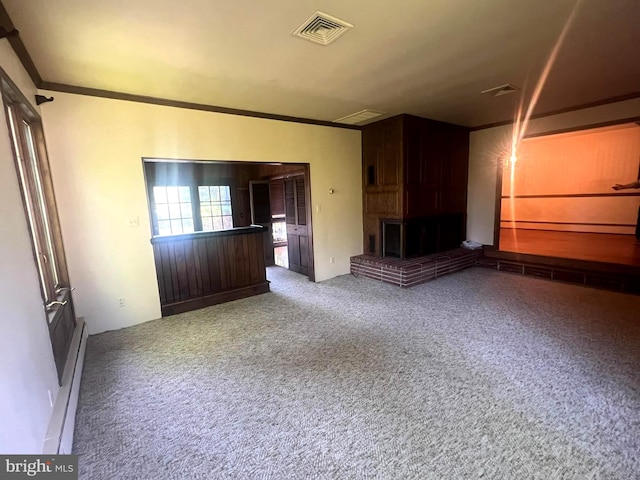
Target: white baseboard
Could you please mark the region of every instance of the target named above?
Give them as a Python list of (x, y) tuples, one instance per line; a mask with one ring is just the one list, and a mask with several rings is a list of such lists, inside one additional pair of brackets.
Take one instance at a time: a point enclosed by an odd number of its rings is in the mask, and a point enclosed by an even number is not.
[(88, 332), (83, 317), (77, 319), (77, 323), (67, 359), (62, 379), (62, 384), (57, 395), (43, 448), (43, 454), (71, 454), (72, 450), (76, 411), (87, 342)]

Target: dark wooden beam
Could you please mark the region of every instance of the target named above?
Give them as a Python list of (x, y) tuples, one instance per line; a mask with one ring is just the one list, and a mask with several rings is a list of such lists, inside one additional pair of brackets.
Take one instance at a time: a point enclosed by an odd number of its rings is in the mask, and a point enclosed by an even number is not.
[(4, 6), (0, 0), (0, 38), (7, 38), (10, 44), (36, 87), (40, 88), (42, 83), (42, 79), (33, 61), (19, 35), (18, 31), (15, 27)]
[[(618, 102), (640, 98), (640, 91), (623, 95), (610, 97), (596, 101), (556, 110), (537, 114), (530, 117), (531, 120), (570, 112)], [(474, 131), (514, 124), (516, 122), (512, 119), (502, 121), (473, 127), (470, 127), (470, 131)]]
[(361, 126), (342, 124), (328, 121), (297, 117), (218, 106), (174, 100), (164, 98), (118, 92), (100, 89), (44, 81), (40, 84), (39, 88), (52, 91), (120, 100), (196, 110), (274, 120), (332, 127), (337, 128), (357, 130), (361, 130)]

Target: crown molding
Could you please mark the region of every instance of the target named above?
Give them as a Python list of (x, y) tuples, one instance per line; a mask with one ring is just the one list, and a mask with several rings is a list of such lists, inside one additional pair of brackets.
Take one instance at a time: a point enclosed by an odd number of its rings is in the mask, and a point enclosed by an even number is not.
[(226, 114), (306, 124), (353, 130), (361, 130), (360, 126), (349, 125), (320, 120), (261, 112), (204, 104), (181, 101), (157, 97), (147, 96), (100, 89), (43, 81), (39, 88), (43, 90), (105, 98), (164, 106)]
[[(640, 98), (640, 91), (623, 95), (611, 97), (570, 107), (533, 115), (529, 118), (532, 120), (549, 116), (557, 115), (570, 112), (619, 102), (633, 99)], [(473, 127), (470, 127), (470, 132), (502, 126), (514, 124), (514, 120), (512, 119)]]
[(245, 110), (219, 106), (180, 101), (163, 98), (140, 95), (50, 82), (43, 79), (20, 37), (19, 32), (15, 27), (4, 6), (0, 0), (0, 38), (7, 38), (14, 51), (34, 84), (38, 89), (128, 101), (180, 108), (227, 114), (321, 126), (354, 130), (361, 130), (360, 126), (341, 124), (335, 122)]

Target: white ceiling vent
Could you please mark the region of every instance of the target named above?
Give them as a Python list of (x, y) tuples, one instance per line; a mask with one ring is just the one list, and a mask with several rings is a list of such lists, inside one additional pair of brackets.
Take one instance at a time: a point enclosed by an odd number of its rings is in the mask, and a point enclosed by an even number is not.
[(328, 45), (336, 40), (345, 33), (348, 29), (353, 28), (353, 25), (325, 13), (317, 11), (297, 29), (293, 33), (293, 35), (322, 45)]
[(505, 84), (499, 86), (482, 91), (481, 94), (491, 94), (496, 97), (509, 94), (514, 92), (518, 90), (518, 88), (511, 84)]
[(380, 116), (385, 113), (381, 112), (366, 109), (344, 117), (342, 117), (333, 122), (354, 125), (356, 125)]

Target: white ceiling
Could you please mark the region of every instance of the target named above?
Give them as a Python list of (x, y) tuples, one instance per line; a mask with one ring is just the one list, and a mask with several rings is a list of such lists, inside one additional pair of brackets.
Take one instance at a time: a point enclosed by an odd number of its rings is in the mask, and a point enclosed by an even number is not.
[[(520, 93), (493, 98), (479, 92), (508, 82), (522, 88), (527, 101), (546, 61), (577, 1), (573, 0), (273, 0), (1, 0), (44, 81), (247, 110), (330, 121), (366, 108), (393, 114), (408, 113), (473, 127), (512, 118)], [(640, 91), (640, 0), (578, 0), (574, 19), (538, 103), (538, 114)], [(291, 33), (317, 9), (355, 25), (332, 45), (322, 46), (293, 37)]]

